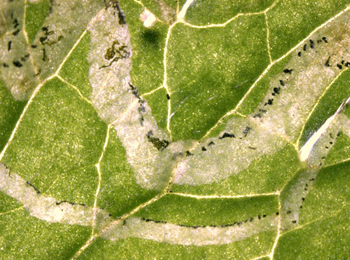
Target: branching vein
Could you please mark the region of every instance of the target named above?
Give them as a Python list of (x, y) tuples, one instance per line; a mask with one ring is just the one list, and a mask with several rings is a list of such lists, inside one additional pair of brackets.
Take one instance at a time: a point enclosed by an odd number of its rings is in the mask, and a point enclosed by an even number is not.
[(270, 10), (277, 4), (278, 0), (276, 0), (273, 4), (264, 10), (262, 11), (257, 12), (239, 13), (225, 22), (223, 23), (216, 24), (200, 25), (194, 25), (183, 20), (184, 21), (179, 21), (188, 27), (200, 29), (211, 28), (220, 27), (224, 27), (233, 21), (242, 16), (249, 16), (265, 14)]
[(40, 90), (43, 85), (48, 81), (59, 75), (59, 73), (64, 64), (71, 54), (75, 49), (82, 39), (86, 33), (86, 29), (81, 35), (63, 60), (58, 68), (53, 74), (37, 85), (29, 99), (20, 116), (18, 121), (16, 123), (15, 127), (12, 132), (8, 141), (0, 154), (0, 160), (1, 162), (3, 158), (16, 133), (29, 107)]
[(108, 125), (107, 129), (106, 136), (102, 151), (99, 159), (96, 165), (95, 164), (98, 174), (98, 182), (95, 194), (93, 210), (93, 216), (92, 231), (92, 235), (94, 235), (96, 223), (97, 206), (97, 202), (101, 187), (102, 177), (101, 167), (101, 163), (103, 158), (109, 141), (110, 131), (110, 129), (113, 127), (110, 125)]
[(238, 103), (233, 109), (229, 111), (219, 119), (217, 123), (210, 129), (208, 131), (204, 136), (203, 138), (207, 137), (217, 126), (223, 119), (230, 115), (235, 114), (240, 107), (249, 95), (257, 85), (260, 81), (269, 71), (275, 64), (283, 60), (284, 59), (302, 45), (308, 39), (315, 33), (330, 23), (350, 9), (350, 6), (347, 6), (347, 7), (337, 14), (316, 28), (296, 45), (279, 58), (272, 61), (265, 69), (255, 81)]

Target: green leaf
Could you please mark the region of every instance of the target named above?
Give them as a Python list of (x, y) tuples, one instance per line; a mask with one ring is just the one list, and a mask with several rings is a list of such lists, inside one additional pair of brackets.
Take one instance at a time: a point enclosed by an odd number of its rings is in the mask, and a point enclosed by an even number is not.
[(0, 1), (0, 226), (0, 259), (7, 259), (331, 259), (345, 259), (349, 257), (350, 145), (349, 73), (350, 64), (349, 1), (240, 1), (188, 0), (52, 1), (44, 0)]

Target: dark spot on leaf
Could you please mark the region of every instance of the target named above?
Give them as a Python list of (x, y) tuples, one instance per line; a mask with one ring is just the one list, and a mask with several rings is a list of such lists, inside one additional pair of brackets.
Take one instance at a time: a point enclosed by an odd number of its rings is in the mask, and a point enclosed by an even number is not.
[(65, 200), (61, 200), (63, 201), (56, 201), (56, 205), (59, 205), (63, 203), (67, 203), (71, 205), (74, 205), (87, 206), (83, 203), (76, 203)]
[(263, 116), (259, 113), (257, 114), (256, 114), (252, 117), (255, 118), (261, 118)]
[(155, 147), (159, 150), (162, 151), (165, 149), (166, 149), (170, 142), (166, 140), (162, 140), (156, 137), (152, 137), (153, 133), (152, 131), (149, 131), (147, 135), (146, 135), (148, 139), (154, 146)]
[(322, 40), (326, 43), (328, 43), (328, 41), (326, 37), (322, 37)]
[[(119, 24), (124, 25), (122, 24), (126, 24), (126, 20), (125, 16), (122, 11), (119, 5), (119, 4), (118, 0), (110, 0), (108, 1), (104, 0), (105, 7), (106, 9), (110, 7), (110, 6), (116, 10), (117, 10), (118, 14), (119, 22)], [(114, 14), (115, 16), (115, 13)]]
[(45, 61), (47, 61), (46, 49), (44, 48), (42, 49), (43, 55), (42, 60)]
[(118, 49), (118, 45), (121, 43), (117, 40), (114, 40), (112, 43), (111, 47), (110, 47), (107, 49), (105, 54), (104, 57), (106, 60), (110, 60), (114, 58), (117, 53), (120, 54), (121, 54)]
[(14, 19), (13, 24), (14, 24), (14, 28), (17, 28), (19, 25), (19, 23), (17, 19)]
[(337, 63), (337, 67), (340, 69), (342, 69), (342, 65), (338, 64)]
[(41, 73), (41, 68), (39, 68), (37, 73), (34, 75), (37, 76)]
[(232, 134), (226, 132), (220, 137), (219, 138), (219, 139), (230, 138), (235, 138), (235, 136), (236, 135)]
[(18, 68), (23, 66), (21, 62), (17, 61), (13, 61), (13, 65), (16, 67), (18, 67)]
[(17, 36), (20, 31), (18, 28), (17, 30), (12, 33), (14, 34), (12, 35)]
[(138, 107), (138, 111), (141, 113), (139, 114), (144, 113), (146, 112), (146, 109), (144, 105), (145, 101), (141, 99), (140, 99), (138, 103), (141, 105)]
[(126, 24), (126, 18), (121, 9), (119, 5), (119, 2), (118, 1), (114, 1), (113, 6), (113, 7), (117, 9), (118, 11), (119, 24), (122, 24), (120, 25)]
[(36, 192), (38, 194), (42, 193), (32, 184), (28, 181), (26, 181), (27, 185), (31, 186)]
[(280, 92), (280, 87), (276, 87), (273, 89), (274, 93), (279, 94)]
[(307, 45), (306, 43), (303, 47), (303, 50), (306, 51), (307, 49)]
[(243, 133), (245, 137), (246, 137), (252, 128), (248, 126), (244, 129)]
[(130, 52), (126, 50), (127, 46), (124, 45), (120, 46), (116, 46), (120, 43), (117, 41), (113, 41), (112, 46), (109, 48), (107, 50), (105, 54), (105, 59), (110, 60), (109, 64), (101, 66), (100, 69), (104, 68), (109, 67), (115, 62), (117, 62), (121, 59), (126, 59), (130, 57)]
[(42, 37), (40, 37), (39, 40), (43, 46), (45, 43), (45, 41), (49, 38), (46, 36)]
[(3, 67), (8, 68), (10, 66), (6, 63), (3, 63)]
[(281, 85), (281, 86), (285, 86), (284, 81), (283, 80), (279, 80), (279, 81)]
[(28, 52), (27, 54), (22, 57), (21, 56), (21, 61), (24, 62), (29, 58), (30, 54)]
[(202, 150), (203, 151), (207, 151), (207, 150), (203, 145)]
[(314, 47), (314, 41), (312, 40), (310, 40), (310, 48), (313, 49)]
[(327, 67), (330, 67), (330, 62), (329, 64), (330, 60), (331, 57), (329, 56), (327, 60), (324, 65)]
[(166, 95), (168, 100), (170, 100), (170, 95), (168, 94)]
[(137, 99), (140, 99), (140, 97), (138, 89), (129, 82), (130, 83), (128, 83), (132, 93)]
[(186, 156), (193, 156), (193, 154), (191, 152), (187, 151), (185, 153)]
[(168, 222), (158, 220), (154, 220), (155, 223), (159, 223), (166, 224)]
[(302, 53), (300, 52), (298, 52), (298, 56), (301, 57)]
[(294, 69), (285, 69), (282, 71), (286, 74), (291, 74), (293, 70)]
[(298, 222), (295, 220), (293, 220), (292, 223), (294, 223), (294, 224)]
[(212, 140), (211, 142), (209, 142), (208, 146), (211, 146), (215, 144)]
[(13, 41), (9, 41), (8, 44), (8, 51), (10, 51), (11, 50), (12, 42)]

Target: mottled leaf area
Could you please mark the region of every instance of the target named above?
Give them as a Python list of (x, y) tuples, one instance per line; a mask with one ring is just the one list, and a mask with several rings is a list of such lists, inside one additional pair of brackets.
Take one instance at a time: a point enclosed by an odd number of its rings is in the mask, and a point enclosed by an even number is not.
[(0, 259), (348, 259), (350, 254), (350, 111), (348, 105), (350, 101), (350, 1), (224, 0), (69, 0), (0, 0)]

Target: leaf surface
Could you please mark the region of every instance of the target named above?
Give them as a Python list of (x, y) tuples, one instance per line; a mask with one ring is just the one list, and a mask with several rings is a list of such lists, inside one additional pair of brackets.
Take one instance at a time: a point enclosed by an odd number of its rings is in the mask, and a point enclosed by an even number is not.
[(248, 4), (244, 1), (183, 0), (177, 1), (164, 0), (72, 1), (23, 0), (19, 1), (0, 1), (0, 66), (0, 227), (0, 258), (5, 259), (57, 259), (301, 259), (346, 259), (349, 255), (349, 177), (350, 139), (349, 100), (350, 34), (349, 29), (350, 13), (348, 1), (253, 1)]

